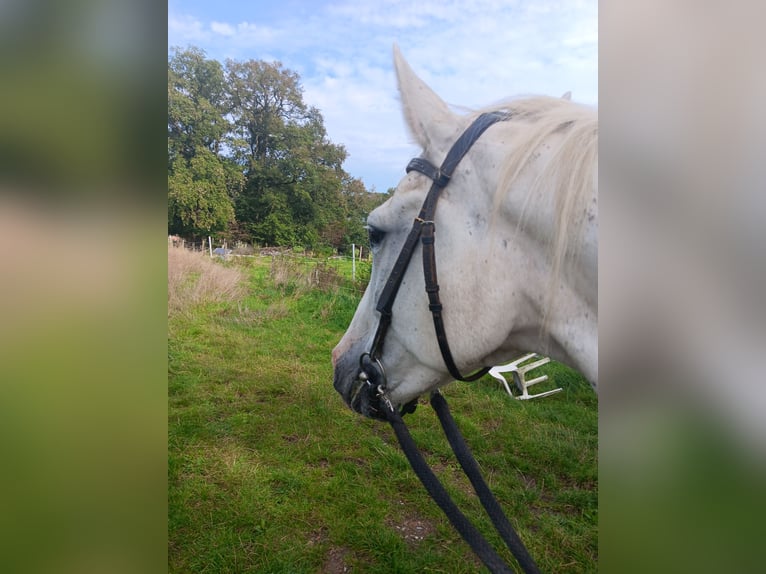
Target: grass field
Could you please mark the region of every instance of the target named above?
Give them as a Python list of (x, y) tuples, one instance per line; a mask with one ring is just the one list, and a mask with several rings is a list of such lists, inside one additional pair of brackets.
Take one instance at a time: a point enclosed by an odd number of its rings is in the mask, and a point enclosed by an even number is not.
[[(350, 321), (360, 296), (348, 279), (336, 275), (349, 273), (348, 265), (322, 271), (334, 279), (312, 286), (300, 269), (284, 274), (267, 259), (255, 258), (231, 265), (241, 272), (245, 292), (227, 300), (208, 302), (192, 301), (169, 314), (168, 334), (169, 372), (169, 572), (262, 572), (266, 573), (417, 572), (473, 573), (484, 569), (421, 487), (386, 424), (361, 418), (347, 409), (333, 388), (330, 352)], [(540, 368), (565, 392), (537, 401), (520, 402), (510, 399), (500, 385), (487, 377), (475, 383), (453, 383), (444, 392), (454, 415), (498, 499), (543, 572), (595, 572), (597, 559), (597, 397), (577, 374), (556, 363)], [(434, 414), (424, 403), (407, 419), (413, 435), (457, 502), (499, 550), (502, 544), (454, 460)]]

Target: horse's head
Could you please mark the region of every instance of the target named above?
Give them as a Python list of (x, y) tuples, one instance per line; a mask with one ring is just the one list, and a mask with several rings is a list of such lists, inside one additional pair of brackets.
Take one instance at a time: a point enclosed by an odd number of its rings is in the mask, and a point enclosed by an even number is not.
[[(555, 225), (550, 216), (560, 201), (545, 194), (532, 198), (522, 190), (537, 189), (545, 167), (560, 150), (560, 141), (573, 121), (561, 120), (515, 162), (508, 162), (508, 150), (519, 146), (520, 131), (512, 119), (489, 125), (483, 135), (477, 136), (458, 163), (446, 187), (440, 188), (431, 221), (424, 222), (434, 230), (435, 267), (438, 271), (438, 297), (443, 307), (443, 331), (451, 357), (462, 374), (497, 364), (526, 350), (539, 350), (542, 342), (548, 354), (578, 364), (578, 355), (596, 354), (591, 341), (573, 346), (547, 334), (551, 317), (546, 313), (552, 293), (564, 300), (569, 312), (587, 316), (595, 326), (595, 291), (588, 286), (595, 281), (595, 233), (589, 238), (587, 229), (577, 248), (585, 251), (585, 263), (594, 267), (583, 271), (581, 256), (574, 265), (561, 263), (551, 253)], [(392, 198), (371, 213), (367, 220), (374, 261), (370, 282), (345, 335), (333, 351), (334, 386), (352, 408), (365, 416), (378, 417), (378, 390), (383, 390), (394, 405), (400, 406), (454, 379), (447, 367), (429, 306), (424, 274), (436, 274), (425, 265), (421, 240), (412, 243), (412, 260), (402, 268), (401, 282), (397, 288), (386, 287), (413, 226), (424, 223), (416, 221), (438, 174), (429, 176), (426, 169), (413, 169), (400, 182)], [(456, 141), (475, 118), (455, 115), (443, 101), (415, 75), (395, 47), (394, 60), (405, 119), (412, 136), (424, 151), (420, 156), (433, 166), (441, 166)], [(381, 306), (388, 302), (391, 313), (391, 323), (381, 327)], [(550, 107), (575, 106), (566, 100), (548, 98)], [(521, 123), (535, 121), (535, 111), (520, 114)], [(584, 218), (595, 218), (595, 204)], [(560, 280), (571, 267), (570, 281)], [(551, 286), (551, 272), (557, 277), (556, 286)], [(559, 259), (570, 261), (565, 252)]]

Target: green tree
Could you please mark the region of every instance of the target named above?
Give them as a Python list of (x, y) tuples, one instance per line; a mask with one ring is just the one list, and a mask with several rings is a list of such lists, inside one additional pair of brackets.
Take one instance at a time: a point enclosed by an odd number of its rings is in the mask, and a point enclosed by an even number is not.
[(206, 59), (203, 51), (193, 47), (186, 50), (175, 50), (175, 54), (170, 58), (168, 66), (168, 136), (169, 164), (178, 156), (190, 161), (198, 149), (207, 149), (218, 155), (225, 136), (230, 130), (230, 126), (225, 117), (227, 110), (226, 87), (223, 69), (220, 63), (214, 60)]
[(225, 230), (235, 217), (231, 199), (241, 188), (242, 175), (232, 162), (220, 155), (230, 125), (226, 118), (227, 92), (223, 68), (219, 62), (206, 58), (202, 50), (192, 47), (185, 50), (176, 49), (168, 64), (168, 220), (169, 232), (194, 237)]
[(268, 157), (277, 157), (286, 124), (298, 122), (305, 117), (306, 107), (302, 98), (302, 91), (297, 74), (284, 68), (280, 62), (268, 63), (263, 61), (253, 60), (242, 62), (226, 60), (226, 75), (229, 93), (228, 97), (234, 130), (237, 137), (235, 145), (244, 146), (237, 151), (251, 161), (261, 161)]
[[(229, 60), (226, 64), (226, 74), (230, 89), (231, 114), (235, 135), (231, 145), (235, 156), (244, 167), (245, 179), (243, 190), (235, 202), (237, 219), (253, 232), (254, 239), (260, 243), (277, 244), (289, 236), (292, 242), (313, 247), (322, 240), (321, 231), (332, 217), (331, 212), (337, 208), (343, 174), (342, 165), (346, 157), (345, 148), (329, 142), (319, 109), (305, 105), (298, 75), (283, 68), (280, 62), (269, 63), (258, 61), (237, 62)], [(275, 225), (275, 219), (282, 217), (282, 226)], [(284, 233), (288, 226), (292, 233)]]
[(304, 103), (300, 77), (277, 62), (227, 60), (225, 65), (207, 58), (201, 49), (174, 49), (168, 60), (168, 218), (170, 232), (188, 235), (218, 234), (228, 238), (273, 245), (331, 246), (341, 248), (351, 242), (362, 242), (365, 236), (364, 223), (367, 213), (386, 197), (381, 194), (367, 192), (361, 180), (352, 177), (342, 169), (347, 155), (344, 146), (330, 142), (320, 110)]
[(224, 230), (234, 220), (234, 210), (226, 190), (227, 174), (223, 164), (219, 158), (206, 148), (197, 148), (192, 158), (188, 161), (182, 157), (175, 158), (168, 176), (168, 222), (169, 232), (186, 236), (198, 237)]

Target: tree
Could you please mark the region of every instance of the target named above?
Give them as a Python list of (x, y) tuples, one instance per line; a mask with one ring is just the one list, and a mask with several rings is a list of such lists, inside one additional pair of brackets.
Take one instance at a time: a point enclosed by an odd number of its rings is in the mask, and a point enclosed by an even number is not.
[(347, 156), (346, 149), (328, 138), (321, 112), (305, 103), (299, 76), (276, 62), (227, 60), (225, 65), (207, 58), (202, 50), (192, 47), (183, 50), (175, 49), (168, 62), (168, 230), (173, 233), (199, 235), (218, 232), (228, 238), (273, 245), (331, 246), (339, 248), (351, 241), (360, 242), (365, 238), (364, 222), (367, 212), (380, 203), (381, 194), (369, 193), (360, 179), (353, 178), (343, 170), (343, 164)]
[(226, 60), (226, 76), (229, 92), (228, 99), (235, 133), (238, 137), (237, 141), (246, 145), (245, 151), (251, 161), (262, 161), (279, 149), (279, 140), (283, 134), (285, 125), (299, 121), (305, 117), (306, 107), (302, 99), (302, 92), (297, 74), (283, 68), (280, 62), (269, 63), (255, 60), (243, 62)]
[[(229, 81), (231, 113), (236, 139), (231, 141), (234, 152), (244, 167), (246, 180), (242, 193), (235, 202), (238, 221), (249, 222), (256, 241), (275, 245), (289, 236), (295, 242), (314, 247), (321, 239), (320, 231), (331, 217), (329, 212), (337, 208), (346, 153), (344, 147), (329, 142), (320, 111), (305, 104), (297, 74), (283, 68), (280, 62), (269, 63), (258, 61), (237, 62), (229, 60), (226, 64), (226, 76)], [(276, 209), (281, 210), (284, 225), (278, 227), (273, 221), (280, 215)], [(284, 226), (291, 226), (292, 234), (285, 233)]]
[(241, 187), (241, 175), (232, 169), (231, 163), (220, 155), (226, 135), (230, 130), (230, 124), (225, 118), (227, 92), (223, 68), (218, 61), (206, 59), (203, 50), (192, 47), (185, 50), (177, 49), (168, 62), (168, 218), (169, 232), (186, 235), (199, 236), (223, 230), (233, 221), (234, 213), (231, 198)]
[(168, 136), (169, 164), (178, 156), (190, 161), (198, 149), (207, 149), (218, 155), (224, 137), (230, 130), (229, 122), (225, 119), (226, 109), (226, 90), (223, 69), (219, 62), (206, 59), (203, 51), (197, 48), (190, 48), (186, 50), (177, 50), (174, 56), (169, 60), (168, 71)]
[(234, 218), (234, 210), (226, 190), (226, 171), (220, 159), (207, 148), (197, 148), (192, 158), (188, 161), (182, 157), (175, 158), (168, 179), (168, 225), (170, 233), (188, 236), (198, 237), (224, 230)]

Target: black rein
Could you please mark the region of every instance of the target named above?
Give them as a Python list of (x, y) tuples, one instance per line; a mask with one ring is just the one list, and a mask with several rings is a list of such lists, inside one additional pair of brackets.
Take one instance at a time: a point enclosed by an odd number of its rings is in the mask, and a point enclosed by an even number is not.
[[(404, 275), (418, 242), (422, 244), (423, 268), (427, 293), (439, 347), (447, 369), (455, 380), (474, 381), (485, 375), (490, 369), (486, 367), (472, 374), (464, 375), (457, 368), (449, 346), (443, 320), (436, 269), (434, 238), (434, 213), (440, 193), (448, 184), (455, 168), (471, 147), (491, 124), (510, 118), (508, 113), (494, 112), (480, 115), (456, 141), (438, 169), (425, 158), (415, 158), (407, 165), (406, 172), (417, 171), (429, 177), (433, 182), (393, 267), (376, 306), (380, 318), (370, 351), (361, 355), (359, 379), (366, 382), (370, 392), (375, 393), (379, 416), (390, 423), (409, 462), (426, 489), (464, 539), (492, 573), (507, 574), (513, 572), (453, 502), (418, 450), (402, 418), (402, 414), (413, 411), (416, 401), (404, 406), (401, 413), (392, 404), (386, 394), (386, 378), (380, 358), (385, 337), (391, 323), (393, 305)], [(516, 558), (523, 571), (528, 574), (539, 574), (539, 570), (503, 512), (483, 478), (478, 465), (463, 439), (441, 394), (437, 391), (431, 395), (431, 402), (451, 446), (461, 466), (471, 482), (481, 502), (508, 548)]]
[[(432, 471), (423, 457), (409, 432), (400, 412), (389, 402), (384, 399), (382, 407), (388, 421), (395, 433), (399, 443), (413, 470), (430, 495), (441, 509), (461, 536), (490, 571), (494, 574), (514, 574), (512, 570), (454, 503), (436, 475)], [(464, 472), (472, 484), (483, 506), (506, 545), (518, 562), (525, 574), (541, 574), (533, 559), (513, 528), (482, 476), (479, 466), (465, 442), (452, 417), (446, 402), (440, 392), (436, 391), (431, 396), (431, 405), (436, 412), (446, 436)]]

